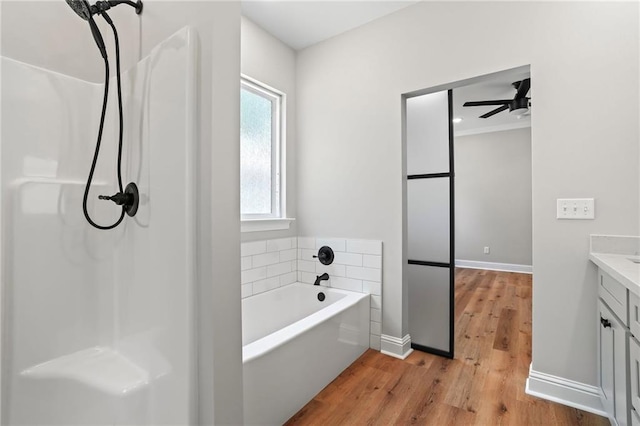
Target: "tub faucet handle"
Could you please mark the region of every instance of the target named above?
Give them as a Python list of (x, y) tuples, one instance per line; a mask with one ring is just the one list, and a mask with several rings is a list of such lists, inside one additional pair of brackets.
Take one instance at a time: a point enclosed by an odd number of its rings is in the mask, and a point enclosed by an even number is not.
[(311, 257), (316, 258), (321, 262), (321, 263), (325, 265), (329, 265), (333, 262), (334, 258), (334, 253), (332, 249), (328, 246), (323, 246), (318, 250), (318, 254)]

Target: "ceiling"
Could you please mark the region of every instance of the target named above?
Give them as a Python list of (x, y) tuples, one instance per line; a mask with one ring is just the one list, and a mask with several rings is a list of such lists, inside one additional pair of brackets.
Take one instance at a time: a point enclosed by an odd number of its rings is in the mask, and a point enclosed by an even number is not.
[(418, 1), (386, 1), (368, 0), (346, 1), (248, 1), (242, 0), (242, 14), (280, 40), (294, 49), (299, 50), (330, 38), (411, 5)]
[[(454, 131), (457, 136), (468, 134), (479, 133), (527, 127), (531, 126), (531, 116), (527, 115), (520, 118), (511, 114), (507, 110), (485, 119), (478, 117), (498, 107), (499, 106), (467, 107), (461, 106), (468, 101), (477, 101), (514, 98), (516, 92), (511, 83), (530, 77), (529, 72), (514, 72), (506, 71), (492, 76), (477, 83), (453, 89), (453, 116), (464, 119), (459, 123), (454, 123)], [(532, 97), (534, 82), (532, 82), (532, 88), (527, 96)]]

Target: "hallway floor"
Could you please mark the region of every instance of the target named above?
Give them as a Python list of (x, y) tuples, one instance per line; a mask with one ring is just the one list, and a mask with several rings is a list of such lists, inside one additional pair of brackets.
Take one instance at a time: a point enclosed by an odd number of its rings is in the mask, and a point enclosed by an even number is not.
[(610, 425), (606, 418), (526, 395), (524, 389), (531, 358), (531, 275), (524, 274), (457, 268), (456, 273), (455, 306), (455, 359), (451, 360), (416, 351), (405, 360), (395, 359), (370, 349), (366, 352), (288, 421), (286, 425), (400, 425), (413, 424), (436, 425)]

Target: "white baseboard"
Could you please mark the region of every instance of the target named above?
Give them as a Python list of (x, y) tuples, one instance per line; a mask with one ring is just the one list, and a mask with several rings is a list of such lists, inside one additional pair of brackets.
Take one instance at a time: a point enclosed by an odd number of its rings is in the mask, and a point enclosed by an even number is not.
[(529, 376), (526, 382), (526, 393), (530, 395), (555, 402), (602, 416), (608, 417), (601, 404), (598, 388), (595, 386), (589, 385), (564, 378), (543, 373), (533, 370), (530, 365)]
[(409, 334), (405, 335), (402, 339), (387, 335), (382, 334), (381, 337), (381, 348), (380, 352), (386, 355), (401, 359), (407, 358), (413, 351), (411, 347), (411, 339)]
[(455, 266), (458, 267), (476, 269), (482, 269), (500, 271), (523, 273), (532, 274), (532, 265), (525, 265), (502, 263), (489, 262), (485, 262), (465, 260), (455, 259)]

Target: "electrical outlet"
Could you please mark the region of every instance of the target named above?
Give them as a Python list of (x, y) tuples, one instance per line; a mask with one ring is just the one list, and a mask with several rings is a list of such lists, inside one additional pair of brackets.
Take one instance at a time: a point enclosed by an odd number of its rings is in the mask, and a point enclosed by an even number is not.
[(490, 247), (486, 246), (484, 248), (484, 254), (490, 254)]
[(557, 219), (582, 220), (595, 219), (594, 201), (593, 197), (586, 199), (557, 199)]

